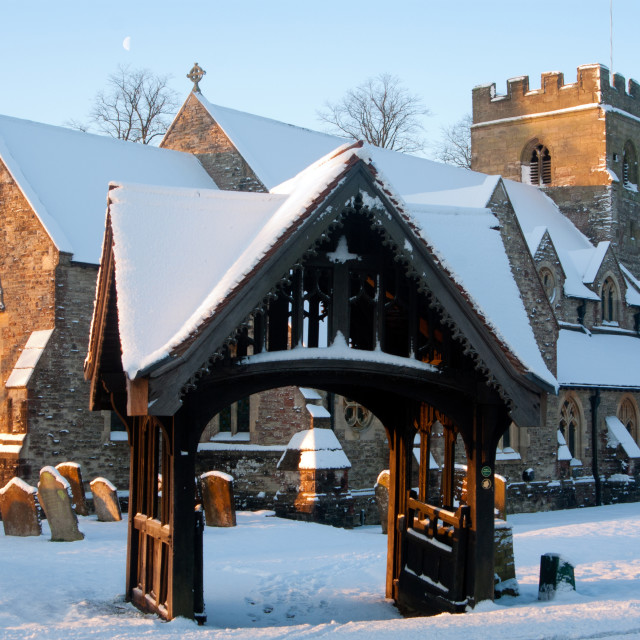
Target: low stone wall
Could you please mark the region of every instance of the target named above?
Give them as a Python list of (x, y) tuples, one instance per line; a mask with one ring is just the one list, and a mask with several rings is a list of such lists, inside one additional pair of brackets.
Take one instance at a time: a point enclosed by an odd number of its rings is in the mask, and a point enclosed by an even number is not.
[[(525, 482), (511, 483), (507, 485), (507, 513), (525, 513), (594, 506), (596, 505), (595, 481), (593, 477), (548, 481)], [(603, 478), (601, 484), (602, 504), (613, 504), (640, 501), (640, 482), (637, 477), (621, 475), (616, 475), (608, 478)]]

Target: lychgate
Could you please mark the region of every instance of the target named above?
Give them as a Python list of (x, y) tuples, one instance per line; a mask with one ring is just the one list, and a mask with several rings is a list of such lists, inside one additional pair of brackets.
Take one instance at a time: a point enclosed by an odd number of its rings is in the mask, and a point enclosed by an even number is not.
[[(341, 394), (371, 409), (386, 427), (390, 450), (390, 498), (386, 594), (409, 612), (457, 611), (493, 596), (494, 462), (497, 442), (512, 420), (526, 425), (538, 425), (541, 395), (550, 388), (501, 338), (499, 320), (484, 312), (430, 241), (427, 213), (417, 222), (378, 174), (361, 145), (344, 146), (269, 194), (164, 189), (125, 185), (112, 188), (86, 375), (92, 382), (92, 408), (117, 410), (127, 427), (132, 448), (126, 597), (142, 609), (169, 618), (203, 616), (201, 541), (198, 537), (199, 517), (194, 511), (195, 455), (201, 432), (216, 412), (250, 394), (286, 385), (311, 387)], [(436, 421), (446, 429), (441, 504), (428, 504), (430, 431)], [(467, 504), (453, 504), (454, 442), (461, 435), (467, 460)], [(420, 434), (421, 462), (417, 492), (411, 488), (414, 439)]]

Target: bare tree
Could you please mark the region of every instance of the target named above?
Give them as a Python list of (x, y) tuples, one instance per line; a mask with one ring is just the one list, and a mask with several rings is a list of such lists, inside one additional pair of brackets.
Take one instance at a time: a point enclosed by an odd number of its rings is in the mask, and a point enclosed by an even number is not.
[(147, 69), (133, 69), (120, 65), (116, 73), (109, 76), (106, 90), (98, 92), (89, 116), (89, 125), (72, 121), (68, 123), (71, 127), (84, 131), (96, 130), (115, 138), (148, 144), (165, 133), (179, 104), (176, 93), (168, 85), (168, 76), (157, 76)]
[(324, 110), (317, 113), (319, 119), (329, 125), (333, 133), (338, 133), (356, 139), (361, 139), (375, 146), (406, 152), (415, 152), (424, 149), (423, 127), (420, 121), (422, 116), (428, 115), (429, 111), (424, 106), (419, 97), (410, 93), (401, 83), (398, 77), (384, 73), (366, 81), (354, 89), (349, 90), (339, 102), (326, 104)]
[(436, 158), (445, 163), (466, 168), (471, 168), (471, 134), (472, 116), (468, 113), (451, 126), (441, 128), (441, 139), (436, 152)]

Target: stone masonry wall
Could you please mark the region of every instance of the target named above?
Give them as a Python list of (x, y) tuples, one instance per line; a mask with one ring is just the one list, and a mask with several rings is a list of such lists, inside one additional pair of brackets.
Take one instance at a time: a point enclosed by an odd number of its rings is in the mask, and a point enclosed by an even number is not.
[(84, 481), (88, 482), (98, 476), (108, 477), (121, 491), (128, 488), (129, 449), (126, 441), (111, 442), (109, 424), (100, 412), (89, 411), (89, 384), (84, 380), (83, 365), (86, 356), (98, 266), (70, 262), (68, 255), (62, 254), (56, 274), (56, 327), (29, 384), (28, 416), (30, 437), (23, 452), (27, 466), (24, 471), (25, 479), (37, 482), (39, 470), (44, 465), (55, 465), (66, 460), (81, 463)]
[[(0, 254), (0, 282), (3, 294), (4, 311), (0, 311), (0, 432), (26, 433), (26, 390), (13, 390), (11, 396), (11, 417), (9, 417), (9, 395), (5, 384), (31, 333), (36, 330), (50, 329), (54, 326), (55, 310), (55, 270), (58, 260), (57, 250), (3, 163), (0, 161), (0, 240), (2, 247)], [(19, 473), (22, 462), (13, 455), (3, 456), (0, 452), (0, 487), (4, 485), (15, 473)]]
[(555, 345), (557, 340), (558, 330), (552, 309), (537, 274), (537, 270), (510, 202), (502, 185), (500, 185), (490, 200), (489, 206), (499, 219), (501, 236), (508, 253), (511, 269), (525, 306), (529, 314), (529, 321), (543, 358), (551, 373), (555, 375), (556, 371), (556, 354)]
[(220, 189), (230, 190), (267, 192), (267, 190), (223, 131), (204, 107), (195, 94), (191, 93), (161, 142), (161, 147), (195, 154), (201, 163)]

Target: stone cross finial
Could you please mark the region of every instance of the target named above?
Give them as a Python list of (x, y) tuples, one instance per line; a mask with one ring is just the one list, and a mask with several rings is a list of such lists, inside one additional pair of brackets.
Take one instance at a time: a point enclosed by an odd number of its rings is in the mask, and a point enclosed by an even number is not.
[(186, 77), (194, 83), (193, 92), (201, 93), (200, 92), (199, 82), (206, 73), (198, 64), (196, 61), (194, 65)]

